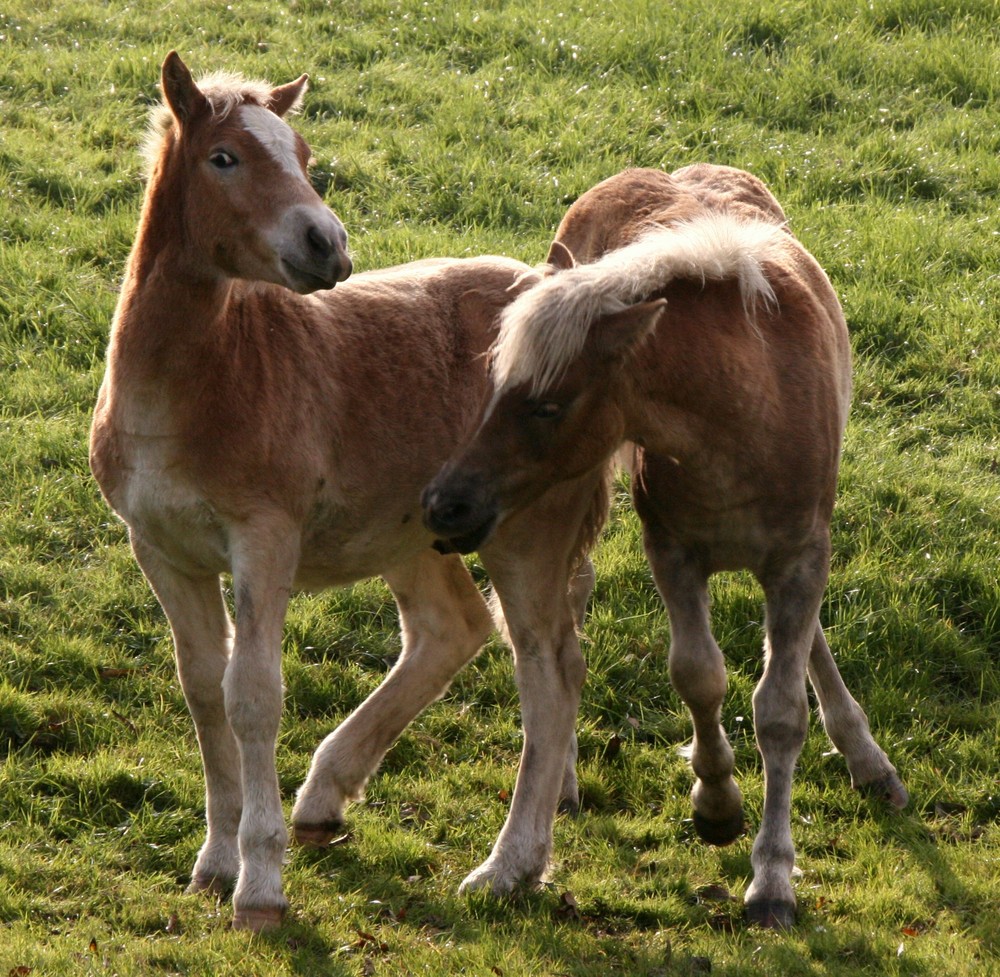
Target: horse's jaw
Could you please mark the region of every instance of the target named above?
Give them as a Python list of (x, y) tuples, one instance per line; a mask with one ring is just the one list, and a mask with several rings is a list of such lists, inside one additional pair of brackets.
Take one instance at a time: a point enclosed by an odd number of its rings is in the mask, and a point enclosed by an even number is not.
[(491, 538), (499, 522), (499, 510), (494, 495), (486, 483), (474, 477), (454, 477), (446, 467), (424, 490), (422, 495), (423, 521), (426, 528), (438, 538), (435, 547), (441, 552), (455, 552), (466, 554), (477, 550)]

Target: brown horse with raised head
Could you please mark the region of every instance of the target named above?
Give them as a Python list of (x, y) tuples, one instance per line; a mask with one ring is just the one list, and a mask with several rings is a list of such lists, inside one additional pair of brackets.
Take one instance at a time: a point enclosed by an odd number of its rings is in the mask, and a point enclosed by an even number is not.
[[(319, 589), (381, 574), (397, 599), (403, 635), (403, 652), (380, 688), (320, 746), (292, 814), (297, 839), (323, 845), (337, 833), (345, 802), (355, 798), (403, 728), (475, 654), (494, 626), (490, 611), (459, 556), (437, 553), (420, 518), (420, 490), (459, 444), (480, 410), (488, 385), (485, 356), (499, 310), (539, 277), (525, 265), (506, 258), (431, 260), (350, 279), (345, 230), (308, 183), (308, 148), (282, 117), (299, 103), (307, 78), (277, 88), (221, 74), (196, 84), (176, 53), (162, 65), (163, 96), (148, 144), (148, 187), (112, 326), (106, 370), (91, 429), (91, 467), (109, 503), (128, 525), (132, 550), (170, 620), (181, 686), (195, 723), (206, 780), (207, 836), (193, 868), (191, 890), (225, 890), (235, 881), (233, 926), (257, 930), (278, 924), (287, 905), (280, 876), (287, 840), (274, 757), (282, 703), (280, 650), (287, 603), (293, 588)], [(527, 655), (538, 641), (573, 642), (593, 580), (585, 553), (607, 510), (603, 474), (589, 474), (542, 497), (483, 551), (483, 562), (507, 613), (506, 628)], [(571, 746), (555, 793), (572, 805), (576, 792)], [(558, 513), (567, 517), (543, 554), (533, 544)], [(219, 577), (232, 574), (236, 625), (227, 612)]]
[[(807, 675), (816, 692), (826, 730), (846, 760), (854, 786), (875, 788), (901, 808), (908, 797), (892, 765), (872, 738), (866, 717), (842, 681), (818, 620), (830, 559), (830, 522), (851, 385), (850, 344), (841, 308), (822, 269), (785, 227), (783, 210), (757, 178), (728, 167), (695, 165), (670, 175), (652, 170), (628, 170), (588, 191), (566, 214), (551, 250), (549, 275), (505, 309), (491, 360), (495, 392), (477, 431), (424, 491), (425, 521), (434, 532), (468, 550), (484, 544), (523, 508), (556, 485), (605, 469), (621, 446), (632, 444), (632, 495), (643, 529), (644, 547), (671, 624), (670, 677), (693, 717), (694, 823), (702, 838), (720, 845), (734, 840), (743, 830), (742, 796), (733, 778), (734, 755), (719, 721), (727, 680), (723, 657), (710, 631), (708, 577), (719, 570), (751, 569), (763, 587), (766, 606), (765, 668), (753, 698), (755, 730), (766, 773), (763, 815), (752, 853), (754, 877), (745, 895), (748, 919), (769, 927), (791, 926), (795, 912), (790, 806), (793, 769), (807, 732)], [(524, 730), (552, 751), (532, 758), (554, 777), (573, 734), (573, 712), (584, 670), (579, 661), (565, 656), (551, 667), (561, 680), (543, 686), (520, 682), (524, 714), (542, 717), (537, 728)], [(547, 853), (554, 807), (549, 796), (535, 805), (536, 853)], [(525, 881), (537, 880), (546, 865), (524, 856), (519, 864)], [(496, 872), (482, 879), (497, 888)]]

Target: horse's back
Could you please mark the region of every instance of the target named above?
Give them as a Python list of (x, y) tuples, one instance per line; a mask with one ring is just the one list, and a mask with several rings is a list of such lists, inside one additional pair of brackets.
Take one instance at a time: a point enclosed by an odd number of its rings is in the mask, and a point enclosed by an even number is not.
[(763, 182), (753, 174), (737, 168), (717, 164), (697, 163), (675, 170), (672, 175), (675, 181), (695, 196), (703, 207), (716, 210), (724, 210), (745, 220), (761, 220), (784, 224), (787, 218), (779, 203)]
[(484, 256), (471, 258), (431, 258), (359, 274), (316, 299), (323, 305), (319, 317), (331, 343), (335, 344), (340, 352), (350, 352), (350, 347), (383, 343), (390, 337), (406, 346), (417, 340), (429, 341), (442, 350), (457, 340), (463, 345), (481, 345), (483, 351), (492, 339), (470, 322), (473, 302), (467, 308), (462, 298), (472, 292), (482, 299), (484, 305), (497, 311), (511, 300), (517, 283), (531, 280), (534, 273), (529, 266), (517, 260), (500, 256)]
[[(642, 300), (667, 300), (655, 332), (632, 355), (628, 399), (653, 390), (652, 398), (634, 410), (649, 421), (647, 465), (658, 465), (654, 457), (687, 459), (685, 465), (662, 464), (651, 481), (668, 488), (661, 495), (676, 525), (712, 520), (698, 509), (698, 500), (713, 499), (738, 508), (744, 496), (778, 499), (777, 508), (820, 499), (822, 508), (831, 504), (851, 385), (850, 344), (841, 307), (826, 275), (808, 251), (785, 227), (785, 213), (763, 182), (749, 172), (702, 162), (668, 173), (652, 169), (628, 169), (592, 188), (570, 208), (556, 236), (585, 265), (614, 250), (620, 263), (632, 252), (652, 269), (678, 268), (641, 293)], [(685, 248), (694, 264), (711, 270), (750, 248), (767, 288), (748, 295), (739, 275), (683, 272)], [(657, 240), (663, 241), (662, 255), (679, 254), (676, 263), (661, 259)], [(717, 526), (711, 531), (720, 539), (727, 534)]]
[(310, 369), (321, 371), (315, 386), (329, 384), (351, 403), (332, 413), (338, 424), (361, 431), (370, 413), (390, 419), (392, 429), (414, 437), (409, 418), (424, 415), (430, 437), (443, 422), (464, 427), (477, 409), (486, 381), (485, 353), (495, 338), (498, 313), (516, 294), (518, 283), (532, 281), (536, 276), (526, 264), (503, 256), (457, 259), (432, 259), (358, 275), (324, 295), (317, 319), (323, 342), (320, 351), (303, 350), (306, 358), (313, 360)]
[(602, 255), (632, 243), (652, 226), (661, 226), (691, 220), (708, 211), (724, 211), (742, 220), (784, 224), (786, 217), (780, 205), (761, 180), (748, 172), (732, 167), (698, 162), (670, 173), (652, 168), (629, 168), (599, 183), (581, 195), (566, 213), (557, 231), (556, 240), (565, 245), (578, 261), (586, 263), (599, 259)]

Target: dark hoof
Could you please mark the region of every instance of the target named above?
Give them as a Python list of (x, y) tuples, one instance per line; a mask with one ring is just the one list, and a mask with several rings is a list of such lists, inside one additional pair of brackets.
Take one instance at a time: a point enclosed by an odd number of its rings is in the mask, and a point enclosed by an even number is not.
[(212, 877), (193, 878), (185, 890), (187, 894), (205, 893), (210, 896), (224, 899), (230, 897), (235, 887), (235, 879), (216, 876)]
[(887, 802), (900, 811), (905, 808), (909, 801), (909, 794), (901, 781), (894, 773), (882, 779), (861, 785), (859, 789), (870, 796), (878, 798)]
[(581, 807), (578, 799), (572, 798), (564, 798), (559, 801), (557, 812), (564, 815), (575, 816), (579, 814)]
[(309, 848), (326, 848), (338, 837), (343, 835), (345, 828), (344, 823), (339, 818), (325, 822), (316, 824), (301, 824), (293, 825), (293, 833), (295, 842), (301, 846)]
[(727, 820), (719, 821), (709, 819), (695, 811), (693, 815), (693, 821), (696, 832), (701, 839), (710, 845), (721, 847), (731, 844), (745, 832), (746, 825), (742, 810), (733, 817)]
[(796, 909), (795, 904), (776, 900), (774, 901), (761, 901), (747, 904), (745, 908), (745, 916), (749, 924), (772, 930), (785, 930), (790, 929), (794, 926), (796, 917)]

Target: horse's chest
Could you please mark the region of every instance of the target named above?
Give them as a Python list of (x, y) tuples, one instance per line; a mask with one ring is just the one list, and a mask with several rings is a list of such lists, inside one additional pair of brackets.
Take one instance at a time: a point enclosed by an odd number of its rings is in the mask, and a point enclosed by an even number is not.
[(113, 487), (108, 493), (110, 502), (132, 531), (157, 550), (173, 565), (189, 573), (221, 572), (230, 566), (228, 534), (212, 502), (191, 479), (185, 467), (173, 458), (169, 439), (134, 439), (122, 446), (121, 461)]

